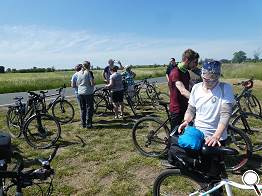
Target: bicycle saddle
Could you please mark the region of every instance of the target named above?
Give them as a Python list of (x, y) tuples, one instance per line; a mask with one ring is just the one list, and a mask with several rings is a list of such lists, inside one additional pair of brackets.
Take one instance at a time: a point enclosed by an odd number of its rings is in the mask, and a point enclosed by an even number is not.
[(204, 147), (203, 145), (201, 151), (203, 155), (222, 155), (220, 154), (229, 155), (236, 155), (240, 153), (235, 149), (227, 147), (222, 147), (214, 146), (216, 147), (208, 146), (204, 145)]
[(49, 91), (42, 91), (41, 89), (40, 93), (43, 94), (47, 93)]

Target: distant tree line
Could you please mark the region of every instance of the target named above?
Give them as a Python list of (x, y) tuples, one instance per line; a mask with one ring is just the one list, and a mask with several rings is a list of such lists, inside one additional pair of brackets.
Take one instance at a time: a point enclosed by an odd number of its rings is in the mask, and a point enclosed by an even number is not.
[[(253, 62), (262, 62), (262, 59), (259, 58), (262, 52), (262, 50), (259, 48), (253, 52), (253, 58), (247, 58), (247, 56), (245, 52), (241, 50), (234, 53), (233, 52), (233, 57), (231, 60), (225, 59), (221, 59), (220, 62), (223, 63), (234, 63)], [(8, 68), (7, 67), (6, 71), (4, 66), (0, 66), (0, 73), (10, 72), (11, 73), (30, 73), (45, 72), (64, 71), (71, 71), (74, 69), (65, 69), (55, 70), (54, 66), (47, 68), (39, 68), (35, 67), (28, 69), (18, 69), (20, 70)], [(163, 65), (158, 64), (155, 64), (151, 65), (132, 65), (133, 68), (142, 68), (153, 67), (151, 68), (163, 66)], [(104, 68), (97, 66), (92, 68), (95, 70), (100, 70), (104, 69)], [(202, 63), (202, 59), (200, 59), (200, 64)]]

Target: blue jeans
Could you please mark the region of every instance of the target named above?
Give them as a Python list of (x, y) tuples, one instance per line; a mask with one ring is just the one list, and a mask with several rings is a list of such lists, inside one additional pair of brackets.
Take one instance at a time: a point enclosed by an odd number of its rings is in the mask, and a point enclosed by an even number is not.
[(83, 126), (89, 125), (92, 125), (92, 119), (94, 111), (94, 98), (93, 94), (89, 95), (87, 95), (81, 94), (80, 96), (79, 94), (80, 100), (81, 117), (81, 120)]

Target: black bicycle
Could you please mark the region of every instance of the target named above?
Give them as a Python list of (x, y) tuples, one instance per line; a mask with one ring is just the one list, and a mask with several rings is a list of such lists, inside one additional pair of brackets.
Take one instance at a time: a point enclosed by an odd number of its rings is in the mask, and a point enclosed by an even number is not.
[(10, 135), (15, 138), (19, 138), (23, 134), (24, 137), (29, 145), (35, 148), (47, 148), (53, 145), (57, 142), (60, 137), (61, 133), (61, 129), (59, 121), (54, 117), (46, 113), (42, 113), (41, 98), (38, 94), (28, 91), (29, 96), (27, 104), (23, 103), (22, 102), (23, 97), (15, 97), (15, 104), (9, 107), (6, 117), (7, 125)]
[[(65, 99), (64, 92), (64, 87), (57, 89), (57, 93), (48, 95), (45, 94), (49, 92), (47, 91), (40, 91), (41, 96), (42, 94), (40, 101), (41, 101), (42, 111), (43, 113), (47, 113), (50, 109), (52, 110), (52, 114), (59, 122), (64, 123), (68, 123), (72, 121), (74, 117), (74, 113), (75, 114), (73, 105), (68, 101)], [(55, 97), (55, 99), (51, 100), (47, 106), (46, 99), (51, 97)]]
[[(243, 88), (240, 94), (236, 94), (235, 97), (240, 102), (243, 109), (251, 113), (253, 113), (261, 116), (262, 114), (261, 105), (259, 101), (255, 95), (253, 93), (252, 95), (252, 90), (254, 82), (253, 80), (254, 78), (252, 77), (251, 79), (237, 83), (233, 84), (233, 85), (237, 86), (241, 85)], [(237, 112), (237, 108), (233, 108), (236, 109), (232, 111), (234, 111), (233, 114)]]
[[(166, 154), (169, 140), (169, 136), (171, 132), (170, 127), (169, 129), (170, 123), (170, 117), (168, 107), (168, 103), (161, 101), (158, 103), (164, 107), (168, 117), (165, 121), (163, 121), (156, 117), (144, 117), (138, 120), (133, 127), (132, 132), (132, 139), (135, 147), (142, 155), (152, 157), (161, 157)], [(235, 127), (230, 124), (228, 127), (228, 137), (226, 142), (226, 146), (234, 148), (239, 151), (239, 155), (229, 158), (231, 159), (226, 159), (226, 165), (228, 170), (234, 171), (239, 169), (245, 165), (252, 155), (252, 144), (248, 136), (241, 130)]]
[[(153, 196), (168, 195), (177, 195), (181, 196), (196, 195), (208, 195), (214, 193), (214, 195), (223, 195), (221, 187), (228, 181), (224, 162), (222, 156), (233, 157), (238, 155), (238, 151), (236, 149), (225, 147), (212, 147), (204, 146), (197, 152), (197, 155), (193, 157), (178, 155), (176, 155), (176, 159), (175, 163), (167, 169), (161, 172), (154, 182), (153, 187)], [(204, 166), (207, 165), (206, 161), (207, 156), (211, 162), (212, 160), (212, 171), (210, 166)], [(227, 187), (226, 192), (228, 193), (230, 192)], [(204, 155), (206, 158), (203, 159)], [(232, 193), (228, 195), (232, 195)]]
[(262, 127), (261, 129), (262, 121), (262, 117), (259, 115), (254, 113), (248, 112), (245, 111), (242, 104), (241, 105), (241, 100), (243, 96), (244, 93), (245, 95), (245, 91), (241, 91), (243, 92), (238, 96), (235, 96), (235, 104), (233, 109), (232, 120), (232, 122), (231, 120), (233, 126), (238, 128), (244, 132), (248, 135), (252, 143), (253, 147), (253, 151), (258, 151), (262, 149)]
[[(41, 163), (41, 167), (36, 169), (24, 170), (24, 166), (25, 164), (21, 155), (14, 152), (12, 155), (10, 153), (8, 157), (1, 157), (0, 162), (0, 195), (5, 196), (12, 187), (16, 187), (15, 195), (23, 196), (23, 188), (30, 187), (34, 185), (38, 186), (40, 192), (37, 193), (37, 195), (51, 195), (53, 190), (53, 184), (52, 184), (54, 173), (55, 175), (54, 169), (52, 169), (50, 164), (55, 156), (58, 149), (58, 145), (56, 147), (48, 159), (35, 159), (32, 163), (37, 164)], [(11, 155), (12, 156), (17, 162), (13, 170), (9, 170), (8, 167), (9, 164), (13, 164), (9, 161)], [(0, 145), (1, 147), (5, 146), (4, 149), (9, 151), (10, 145), (10, 139), (8, 145), (6, 141), (1, 140)], [(48, 184), (45, 194), (41, 186), (43, 184)]]

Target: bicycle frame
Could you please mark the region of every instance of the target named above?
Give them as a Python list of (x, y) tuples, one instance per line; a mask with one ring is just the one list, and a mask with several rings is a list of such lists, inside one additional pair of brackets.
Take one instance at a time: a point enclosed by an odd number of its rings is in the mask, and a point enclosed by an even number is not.
[[(41, 91), (43, 92), (39, 92), (42, 93), (42, 97), (40, 98), (42, 98), (43, 106), (44, 106), (43, 111), (44, 112), (48, 111), (54, 104), (55, 103), (59, 100), (63, 100), (64, 99), (64, 95), (62, 93), (63, 88), (58, 89), (59, 92), (55, 94), (45, 95), (46, 92)], [(53, 96), (57, 96), (56, 98), (51, 101), (47, 106), (46, 104), (46, 98), (51, 97), (55, 97)]]
[[(254, 187), (252, 186), (242, 184), (234, 182), (235, 181), (231, 181), (228, 179), (223, 179), (218, 183), (211, 189), (205, 192), (200, 192), (198, 191), (191, 194), (190, 195), (190, 196), (197, 195), (202, 196), (207, 195), (215, 191), (224, 186), (225, 186), (227, 196), (233, 196), (232, 189), (232, 187), (235, 187), (244, 190), (254, 190)], [(259, 190), (262, 190), (262, 185), (259, 185), (257, 186)]]

